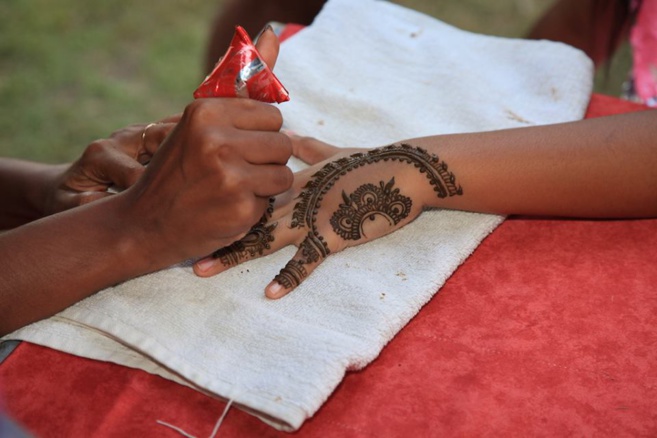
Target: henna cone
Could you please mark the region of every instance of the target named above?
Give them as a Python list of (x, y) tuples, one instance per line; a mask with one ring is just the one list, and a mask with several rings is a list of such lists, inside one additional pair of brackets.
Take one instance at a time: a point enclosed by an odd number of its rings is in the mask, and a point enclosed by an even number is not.
[(255, 46), (250, 39), (246, 31), (242, 27), (237, 26), (234, 36), (226, 53), (220, 60), (212, 71), (194, 92), (194, 98), (223, 97), (243, 97), (270, 103), (276, 102), (281, 103), (289, 100), (289, 94), (282, 84), (262, 59)]

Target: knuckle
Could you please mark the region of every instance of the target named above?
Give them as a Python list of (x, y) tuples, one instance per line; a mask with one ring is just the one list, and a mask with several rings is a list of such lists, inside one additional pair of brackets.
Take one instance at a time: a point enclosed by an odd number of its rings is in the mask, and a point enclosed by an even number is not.
[(82, 159), (86, 161), (88, 160), (92, 160), (96, 158), (100, 155), (105, 154), (108, 149), (111, 148), (109, 141), (104, 139), (101, 139), (94, 141), (87, 146), (84, 151), (82, 155)]
[(234, 208), (235, 219), (237, 223), (241, 224), (244, 230), (250, 229), (258, 220), (263, 215), (264, 211), (255, 201), (254, 197), (241, 196)]
[(216, 109), (217, 105), (214, 105), (213, 99), (197, 99), (188, 104), (185, 109), (183, 115), (183, 120), (185, 120), (192, 125), (201, 124), (206, 124), (208, 120), (212, 119), (217, 117), (217, 111)]
[(213, 157), (212, 158), (219, 161), (220, 163), (225, 162), (230, 162), (236, 153), (236, 151), (233, 145), (228, 137), (225, 133), (218, 133), (213, 136), (214, 137), (212, 142), (214, 146), (210, 148), (206, 148), (207, 158)]
[(232, 172), (228, 171), (221, 171), (217, 172), (217, 178), (219, 178), (222, 189), (225, 195), (234, 197), (235, 201), (238, 205), (242, 201), (239, 199), (245, 190), (240, 178)]

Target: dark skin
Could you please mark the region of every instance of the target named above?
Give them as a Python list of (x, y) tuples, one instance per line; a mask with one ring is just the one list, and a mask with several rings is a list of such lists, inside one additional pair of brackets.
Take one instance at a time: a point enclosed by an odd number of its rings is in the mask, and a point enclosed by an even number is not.
[(0, 229), (10, 229), (40, 218), (91, 202), (112, 195), (106, 190), (110, 187), (121, 190), (131, 186), (139, 179), (145, 170), (144, 166), (150, 159), (159, 145), (179, 120), (181, 115), (175, 115), (162, 120), (148, 128), (144, 137), (145, 124), (128, 126), (111, 134), (109, 138), (96, 140), (87, 147), (79, 159), (73, 163), (53, 165), (14, 159), (0, 159), (0, 184), (3, 188), (3, 203), (0, 209)]

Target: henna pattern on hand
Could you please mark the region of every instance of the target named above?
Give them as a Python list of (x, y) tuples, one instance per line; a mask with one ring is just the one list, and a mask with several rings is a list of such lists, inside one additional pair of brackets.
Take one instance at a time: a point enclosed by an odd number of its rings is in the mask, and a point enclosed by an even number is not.
[(294, 259), (289, 261), (286, 265), (274, 279), (277, 282), (287, 289), (296, 288), (308, 275), (304, 265), (303, 261)]
[(249, 232), (245, 237), (235, 242), (228, 246), (215, 251), (212, 255), (213, 258), (220, 259), (223, 265), (227, 267), (236, 265), (245, 260), (250, 259), (258, 255), (263, 255), (265, 250), (271, 249), (271, 244), (275, 239), (273, 233), (279, 223), (276, 222), (266, 226), (267, 221), (272, 217), (274, 198), (270, 198), (268, 208), (260, 220)]
[[(308, 228), (308, 234), (300, 246), (302, 258), (290, 261), (274, 279), (288, 289), (298, 286), (308, 274), (303, 265), (314, 264), (331, 254), (328, 246), (316, 226), (316, 218), (324, 197), (341, 177), (360, 167), (382, 161), (392, 161), (411, 164), (427, 178), (439, 198), (449, 197), (463, 194), (463, 190), (456, 182), (454, 174), (448, 170), (448, 166), (436, 156), (421, 148), (405, 144), (388, 146), (363, 153), (358, 153), (328, 163), (313, 175), (300, 194), (300, 200), (294, 207), (291, 224), (292, 228)], [(367, 184), (361, 186), (349, 196), (343, 192), (343, 203), (330, 219), (334, 231), (345, 240), (357, 240), (363, 237), (362, 225), (364, 221), (373, 215), (380, 214), (387, 218), (392, 227), (408, 216), (412, 206), (412, 200), (400, 194), (398, 189), (393, 189), (394, 177), (386, 184), (380, 182), (379, 186)]]
[(363, 223), (368, 220), (374, 221), (379, 216), (385, 218), (391, 227), (397, 224), (409, 215), (412, 205), (412, 199), (400, 194), (399, 188), (392, 189), (394, 182), (394, 176), (386, 185), (382, 180), (378, 187), (372, 184), (366, 184), (361, 186), (349, 196), (343, 191), (342, 195), (344, 202), (331, 218), (330, 222), (335, 232), (346, 240), (357, 240), (364, 236)]

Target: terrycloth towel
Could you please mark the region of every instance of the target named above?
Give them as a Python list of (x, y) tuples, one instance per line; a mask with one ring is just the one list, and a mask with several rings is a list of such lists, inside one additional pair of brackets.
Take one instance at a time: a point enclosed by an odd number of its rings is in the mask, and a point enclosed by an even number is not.
[[(387, 342), (411, 319), (482, 240), (504, 219), (498, 216), (436, 210), (423, 213), (415, 222), (384, 238), (330, 256), (295, 292), (275, 302), (264, 298), (263, 289), (295, 252), (293, 246), (264, 258), (245, 263), (211, 279), (196, 278), (189, 266), (178, 266), (104, 290), (48, 320), (24, 328), (6, 338), (23, 339), (84, 356), (142, 368), (230, 400), (281, 429), (294, 430), (317, 411), (348, 371), (362, 368), (375, 359)], [(418, 13), (386, 2), (371, 0), (330, 0), (313, 24), (284, 44), (276, 72), (291, 93), (292, 101), (281, 106), (287, 128), (344, 146), (377, 146), (408, 138), (432, 134), (487, 130), (576, 120), (582, 117), (591, 91), (592, 63), (580, 52), (562, 44), (499, 38), (465, 32)]]

